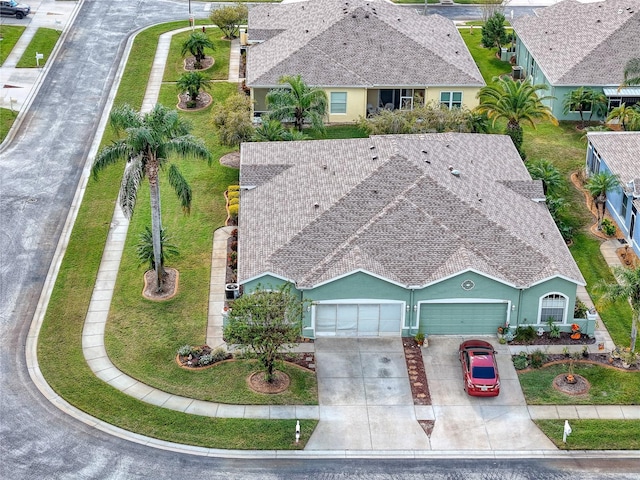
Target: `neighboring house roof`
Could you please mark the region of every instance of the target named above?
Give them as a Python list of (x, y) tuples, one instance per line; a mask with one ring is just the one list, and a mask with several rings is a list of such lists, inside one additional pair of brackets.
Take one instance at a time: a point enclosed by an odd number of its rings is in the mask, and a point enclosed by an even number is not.
[(604, 161), (611, 172), (618, 175), (623, 186), (637, 197), (640, 196), (640, 132), (589, 132), (587, 135), (588, 140), (596, 150), (602, 160)]
[(307, 83), (316, 86), (407, 86), (485, 86), (484, 80), (453, 22), (438, 15), (421, 16), (413, 9), (402, 8), (384, 1), (364, 0), (312, 0), (303, 2), (286, 4), (260, 4), (249, 9), (248, 32), (249, 42), (264, 41), (250, 47), (247, 52), (247, 85), (254, 87), (276, 86), (281, 76), (300, 74)]
[(300, 288), (310, 288), (357, 271), (364, 271), (407, 287), (423, 286), (465, 271), (474, 270), (508, 284), (524, 288), (557, 275), (583, 285), (584, 280), (545, 205), (533, 200), (543, 197), (541, 182), (532, 180), (508, 136), (453, 133), (441, 134), (374, 136), (362, 139), (256, 143), (242, 143), (240, 179), (242, 189), (240, 206), (239, 281), (244, 282), (270, 274), (292, 281)]
[(640, 49), (640, 0), (609, 0), (592, 3), (583, 3), (573, 0), (565, 0), (554, 5), (536, 11), (537, 16), (525, 16), (513, 21), (513, 27), (520, 41), (525, 45), (548, 80), (553, 85), (582, 86), (595, 86), (618, 85), (622, 83), (625, 64), (630, 59), (638, 56)]

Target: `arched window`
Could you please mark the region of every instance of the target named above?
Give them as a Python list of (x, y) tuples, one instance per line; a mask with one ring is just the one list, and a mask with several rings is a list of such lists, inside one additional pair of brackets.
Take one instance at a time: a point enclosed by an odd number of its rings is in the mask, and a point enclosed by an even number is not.
[(558, 293), (553, 293), (542, 297), (540, 304), (540, 318), (539, 323), (546, 323), (551, 317), (555, 323), (564, 323), (567, 304), (567, 297)]

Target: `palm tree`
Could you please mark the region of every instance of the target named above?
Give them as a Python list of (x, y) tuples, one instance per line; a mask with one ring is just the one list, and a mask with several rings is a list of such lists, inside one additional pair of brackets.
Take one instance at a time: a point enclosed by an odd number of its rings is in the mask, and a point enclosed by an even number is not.
[(584, 112), (590, 112), (587, 121), (591, 121), (594, 113), (598, 116), (606, 114), (607, 106), (607, 97), (602, 93), (589, 88), (579, 87), (568, 94), (565, 98), (563, 105), (565, 114), (578, 111), (580, 118), (580, 128), (584, 128)]
[(286, 75), (280, 78), (279, 83), (287, 86), (285, 87), (272, 90), (267, 94), (266, 99), (270, 117), (283, 121), (293, 119), (294, 124), (298, 131), (302, 131), (305, 120), (309, 120), (313, 127), (321, 131), (324, 130), (323, 119), (327, 111), (328, 99), (326, 94), (322, 89), (310, 87), (303, 81), (300, 75), (294, 76)]
[(622, 103), (621, 105), (611, 110), (607, 117), (607, 121), (614, 120), (618, 120), (625, 131), (632, 131), (640, 128), (640, 112), (635, 105), (631, 107), (627, 107), (625, 103)]
[(195, 57), (195, 62), (194, 67), (198, 69), (202, 68), (201, 62), (204, 60), (205, 56), (204, 50), (207, 48), (211, 50), (215, 50), (215, 44), (209, 39), (205, 33), (201, 32), (193, 32), (182, 45), (181, 55), (184, 57), (188, 52)]
[(602, 298), (606, 301), (614, 301), (619, 298), (627, 298), (631, 306), (633, 314), (632, 320), (631, 339), (631, 344), (630, 351), (635, 351), (638, 328), (640, 324), (640, 268), (638, 267), (632, 269), (623, 267), (614, 267), (614, 274), (618, 283), (608, 283), (601, 281), (597, 284), (597, 288), (603, 293)]
[(600, 230), (606, 207), (607, 192), (618, 188), (620, 184), (619, 177), (609, 172), (602, 172), (592, 175), (585, 184), (585, 187), (590, 194), (597, 210), (598, 230)]
[(631, 58), (625, 66), (623, 81), (621, 88), (640, 84), (640, 58)]
[(542, 180), (543, 186), (544, 194), (556, 192), (562, 187), (564, 183), (563, 178), (559, 170), (550, 162), (544, 159), (541, 159), (537, 161), (528, 163), (526, 166), (532, 178)]
[(196, 106), (196, 100), (201, 90), (208, 88), (210, 88), (210, 83), (204, 74), (200, 72), (192, 72), (183, 73), (178, 79), (176, 83), (177, 89), (182, 93), (186, 92), (189, 96), (189, 100), (187, 103), (187, 108), (192, 108)]
[(157, 292), (162, 290), (164, 273), (161, 237), (162, 228), (160, 203), (159, 170), (168, 165), (168, 182), (179, 198), (185, 215), (189, 213), (192, 197), (191, 188), (176, 165), (169, 163), (169, 154), (175, 154), (205, 159), (211, 162), (212, 156), (203, 143), (189, 134), (190, 126), (181, 119), (176, 112), (158, 104), (149, 113), (141, 114), (128, 105), (114, 108), (110, 116), (110, 124), (117, 133), (124, 132), (124, 137), (101, 149), (96, 156), (92, 169), (92, 174), (97, 180), (99, 172), (108, 166), (122, 160), (127, 162), (120, 189), (119, 201), (125, 216), (131, 218), (137, 198), (138, 189), (144, 177), (149, 179), (154, 263), (157, 281)]
[(284, 141), (301, 140), (305, 139), (305, 135), (303, 133), (293, 129), (288, 130), (283, 127), (281, 121), (263, 115), (261, 125), (255, 128), (252, 140), (256, 142), (279, 141)]
[(535, 128), (535, 120), (550, 120), (554, 125), (558, 124), (549, 107), (544, 105), (543, 101), (555, 98), (551, 96), (538, 96), (538, 92), (546, 89), (547, 85), (539, 84), (534, 85), (528, 80), (522, 81), (513, 79), (509, 77), (493, 77), (494, 83), (481, 88), (478, 94), (481, 103), (475, 110), (480, 113), (486, 113), (495, 127), (495, 122), (500, 119), (507, 120), (506, 134), (510, 136), (519, 152), (524, 159), (524, 154), (521, 148), (523, 137), (521, 122), (525, 122)]

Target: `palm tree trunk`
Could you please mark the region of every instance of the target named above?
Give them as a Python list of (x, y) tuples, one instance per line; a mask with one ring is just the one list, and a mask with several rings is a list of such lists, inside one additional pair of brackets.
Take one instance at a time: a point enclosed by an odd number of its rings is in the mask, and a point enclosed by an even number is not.
[(632, 320), (631, 341), (630, 349), (633, 353), (635, 350), (638, 331), (638, 326), (640, 323), (640, 311), (635, 310), (634, 308)]
[(163, 290), (164, 271), (162, 263), (162, 256), (161, 233), (162, 228), (161, 219), (160, 191), (158, 177), (158, 171), (156, 162), (147, 162), (148, 170), (147, 174), (149, 179), (151, 212), (152, 234), (152, 238), (154, 258), (154, 265), (156, 276), (157, 285), (156, 291), (159, 292)]

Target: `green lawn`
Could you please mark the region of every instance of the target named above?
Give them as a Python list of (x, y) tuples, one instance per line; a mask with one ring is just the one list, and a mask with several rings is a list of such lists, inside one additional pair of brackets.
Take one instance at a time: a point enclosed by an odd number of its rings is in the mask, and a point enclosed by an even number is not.
[(534, 421), (545, 435), (549, 437), (558, 448), (565, 450), (640, 450), (640, 420), (590, 420), (572, 420), (570, 424), (572, 431), (571, 435), (567, 437), (567, 443), (562, 442), (564, 426), (564, 420), (540, 420)]
[[(205, 54), (214, 58), (214, 64), (211, 68), (201, 71), (208, 79), (219, 80), (226, 80), (228, 76), (229, 59), (231, 42), (227, 40), (222, 39), (223, 33), (217, 28), (207, 28), (206, 33), (213, 42), (215, 46), (215, 50), (205, 50)], [(181, 54), (182, 45), (192, 32), (186, 31), (175, 35), (172, 38), (170, 50), (163, 78), (163, 82), (175, 82), (180, 76), (186, 72), (184, 68), (184, 59)]]
[(503, 61), (496, 57), (496, 48), (486, 49), (481, 44), (481, 29), (475, 26), (471, 35), (469, 26), (458, 29), (480, 71), (484, 79), (487, 84), (492, 83), (493, 77), (502, 75), (507, 73), (511, 73), (511, 63)]
[(17, 112), (9, 109), (4, 108), (0, 108), (0, 143), (5, 139), (17, 116)]
[(608, 405), (640, 405), (640, 372), (635, 371), (629, 372), (592, 364), (575, 363), (574, 371), (587, 379), (591, 385), (589, 392), (583, 395), (571, 396), (558, 391), (553, 388), (552, 382), (557, 375), (568, 371), (568, 363), (554, 365), (522, 373), (518, 375), (527, 403), (533, 405)]
[(0, 67), (5, 63), (4, 62), (11, 52), (17, 42), (24, 31), (26, 27), (20, 26), (15, 26), (3, 25), (0, 34), (0, 38), (3, 38), (0, 42)]
[(43, 28), (38, 28), (35, 34), (16, 66), (18, 68), (34, 68), (37, 66), (36, 57), (36, 52), (44, 55), (43, 59), (39, 60), (39, 66), (43, 67), (48, 60), (60, 36), (61, 32), (55, 29)]
[[(116, 426), (159, 439), (215, 448), (302, 449), (316, 425), (315, 421), (303, 421), (301, 442), (296, 445), (291, 436), (296, 421), (280, 420), (214, 419), (181, 413), (152, 406), (134, 399), (111, 387), (95, 377), (84, 360), (81, 343), (83, 325), (114, 208), (122, 172), (122, 164), (107, 169), (101, 174), (99, 182), (89, 182), (52, 295), (39, 337), (38, 358), (41, 370), (51, 387), (68, 402), (89, 414)], [(209, 259), (191, 246), (204, 244), (215, 226), (222, 223), (220, 200), (222, 190), (238, 173), (216, 163), (210, 168), (197, 162), (184, 162), (184, 173), (194, 188), (194, 210), (191, 217), (184, 217), (175, 211), (175, 201), (165, 188), (163, 199), (164, 218), (169, 232), (178, 234), (181, 224), (206, 223), (211, 231), (204, 232), (205, 227), (196, 227), (196, 238), (177, 241), (183, 253), (175, 266), (186, 269), (200, 261), (208, 265), (197, 266), (192, 274), (182, 272), (181, 285), (185, 290), (192, 286), (200, 292), (208, 290), (208, 276), (205, 280), (202, 272), (208, 269)], [(152, 27), (138, 35), (116, 99), (116, 104), (127, 103), (140, 107), (159, 33), (184, 26), (185, 21), (172, 24)], [(168, 335), (178, 343), (204, 343), (203, 300), (196, 301), (192, 312), (188, 307), (184, 321), (161, 326), (165, 313), (170, 320), (177, 317), (186, 303), (185, 298), (177, 298), (165, 305), (164, 316), (153, 320), (160, 327), (148, 337), (142, 337), (137, 348), (154, 356), (170, 351), (176, 346), (156, 348), (155, 335)], [(141, 271), (136, 265), (118, 278), (119, 289), (133, 276), (137, 297), (141, 290)], [(148, 215), (148, 206), (143, 191), (134, 220), (134, 226), (128, 240), (130, 246), (135, 234), (135, 225)], [(155, 304), (141, 317), (144, 322), (157, 313), (159, 304)], [(112, 349), (123, 348), (115, 337), (106, 339)], [(213, 150), (216, 159), (227, 150), (219, 147)], [(125, 304), (133, 297), (125, 295), (119, 302)], [(107, 142), (111, 134), (107, 131), (102, 141)], [(131, 260), (131, 251), (125, 253), (125, 259)], [(207, 141), (214, 142), (214, 137), (207, 135)], [(205, 204), (211, 198), (214, 204)]]

